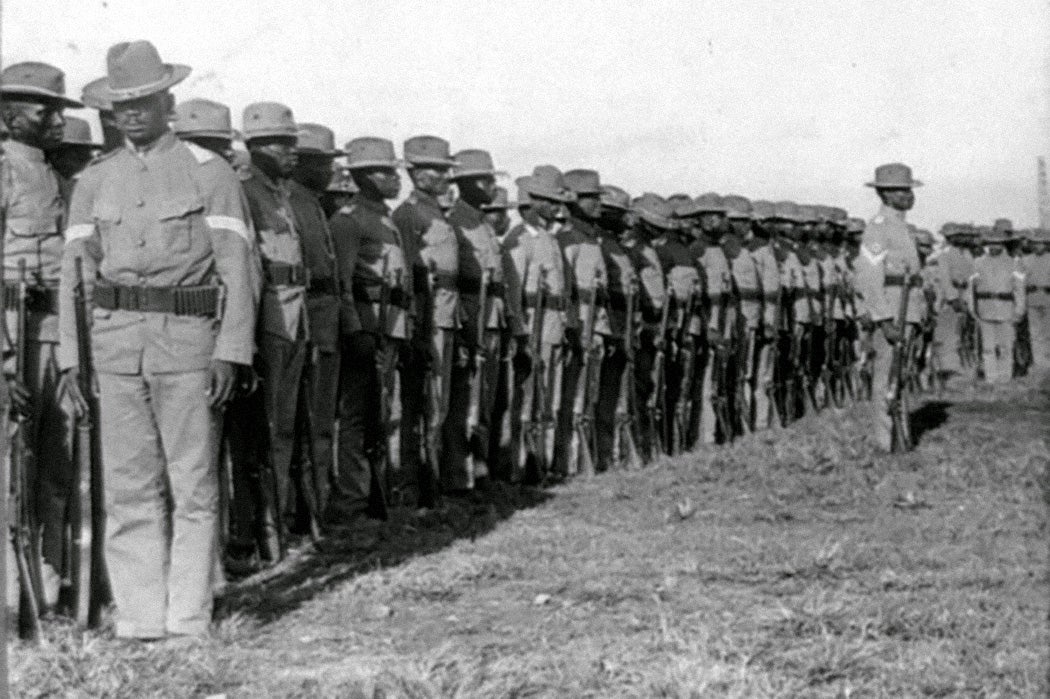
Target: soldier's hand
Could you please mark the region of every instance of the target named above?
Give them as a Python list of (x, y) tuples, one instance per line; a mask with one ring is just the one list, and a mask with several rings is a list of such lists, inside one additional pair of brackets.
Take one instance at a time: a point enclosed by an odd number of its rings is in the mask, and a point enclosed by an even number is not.
[(26, 417), (29, 413), (30, 401), (30, 394), (23, 384), (18, 381), (14, 376), (6, 376), (12, 412)]
[(964, 308), (964, 304), (962, 300), (958, 298), (955, 298), (948, 302), (949, 305), (955, 312), (959, 313), (963, 312)]
[[(89, 407), (87, 401), (80, 388), (79, 369), (74, 367), (61, 372), (59, 387), (59, 395), (65, 394), (69, 399), (73, 408), (75, 417), (82, 418), (88, 413)], [(13, 405), (17, 406), (15, 395), (15, 386), (25, 392), (25, 388), (12, 379), (8, 379), (11, 392)], [(25, 396), (28, 400), (28, 391)]]
[(881, 324), (881, 328), (884, 336), (887, 342), (892, 345), (896, 344), (901, 339), (900, 334), (896, 325), (892, 320), (884, 320)]
[(234, 363), (222, 360), (213, 360), (211, 364), (211, 375), (210, 388), (208, 394), (210, 408), (222, 408), (230, 401), (237, 384), (237, 367)]
[(252, 395), (259, 387), (261, 380), (257, 371), (252, 365), (237, 365), (237, 394), (246, 397)]

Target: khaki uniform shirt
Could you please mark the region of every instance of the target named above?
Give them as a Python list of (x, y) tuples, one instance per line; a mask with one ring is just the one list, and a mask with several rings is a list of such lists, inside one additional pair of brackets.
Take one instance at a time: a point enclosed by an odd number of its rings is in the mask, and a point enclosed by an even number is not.
[(740, 311), (743, 316), (747, 329), (757, 329), (763, 319), (763, 298), (764, 294), (758, 265), (752, 255), (746, 250), (741, 250), (737, 257), (729, 261), (732, 276), (740, 295)]
[[(607, 271), (595, 229), (590, 223), (575, 218), (571, 218), (557, 233), (556, 238), (561, 248), (565, 263), (567, 287), (570, 291), (570, 304), (567, 319), (568, 325), (583, 330), (583, 322), (589, 315), (597, 293), (597, 289), (607, 284)], [(599, 316), (595, 309), (595, 320)]]
[(560, 248), (552, 233), (537, 218), (525, 220), (510, 230), (504, 241), (504, 248), (510, 256), (518, 276), (521, 280), (524, 297), (525, 315), (524, 322), (528, 332), (532, 334), (537, 310), (535, 306), (541, 273), (545, 273), (545, 294), (547, 301), (543, 317), (542, 340), (549, 344), (560, 344), (564, 339), (567, 298), (565, 283), (565, 265)]
[(289, 198), (295, 219), (298, 223), (303, 262), (309, 277), (306, 295), (306, 306), (310, 340), (319, 351), (326, 352), (336, 351), (339, 335), (339, 295), (334, 244), (328, 222), (318, 196), (315, 192), (295, 181), (288, 181)]
[[(869, 316), (873, 322), (896, 319), (903, 287), (901, 283), (904, 273), (915, 274), (920, 271), (920, 263), (916, 247), (905, 222), (904, 213), (883, 205), (878, 213), (866, 227), (861, 242), (860, 252), (855, 263), (857, 287), (861, 298), (861, 314)], [(925, 299), (913, 288), (909, 293), (906, 317), (908, 322), (922, 322), (925, 316)]]
[(84, 171), (73, 195), (62, 265), (60, 295), (60, 369), (77, 366), (77, 348), (73, 298), (76, 257), (82, 258), (89, 293), (96, 276), (118, 285), (170, 286), (223, 284), (226, 306), (221, 320), (194, 316), (93, 309), (92, 345), (95, 367), (100, 373), (129, 374), (197, 371), (207, 369), (213, 359), (249, 365), (253, 355), (257, 308), (251, 277), (251, 230), (238, 178), (226, 162), (209, 151), (180, 141), (169, 131), (142, 153), (124, 146), (97, 160)]
[(433, 274), (433, 293), (428, 290), (429, 283), (416, 284), (417, 297), (426, 289), (430, 314), (419, 313), (420, 330), (429, 334), (428, 327), (449, 330), (459, 328), (459, 293), (458, 286), (459, 264), (459, 242), (455, 232), (435, 198), (425, 193), (414, 191), (393, 213), (393, 220), (405, 241), (412, 240), (419, 252), (417, 266), (422, 268), (414, 270), (414, 277)]
[(775, 329), (777, 322), (777, 305), (780, 300), (780, 290), (781, 282), (779, 266), (771, 245), (767, 244), (748, 252), (755, 264), (758, 275), (759, 285), (763, 293), (762, 318), (762, 325), (768, 329)]
[[(502, 251), (494, 230), (485, 220), (482, 212), (458, 199), (450, 210), (448, 220), (459, 238), (459, 284), (463, 326), (468, 335), (468, 342), (473, 343), (476, 336), (478, 319), (483, 315), (486, 329), (497, 329), (516, 326), (519, 321), (514, 318), (507, 301), (516, 295), (508, 288)], [(485, 270), (489, 271), (490, 286), (486, 294), (486, 309), (480, 309), (480, 288)]]
[[(704, 245), (696, 257), (696, 261), (701, 271), (702, 283), (704, 290), (704, 310), (708, 319), (708, 329), (717, 331), (723, 322), (721, 318), (723, 306), (723, 296), (731, 292), (730, 285), (731, 277), (729, 264), (722, 249), (719, 245)], [(694, 251), (700, 250), (698, 246), (693, 246)]]
[(351, 204), (340, 209), (329, 221), (335, 247), (340, 291), (340, 330), (345, 334), (363, 331), (374, 333), (379, 332), (380, 296), (383, 283), (384, 258), (386, 270), (385, 282), (390, 288), (390, 302), (387, 308), (386, 327), (381, 330), (389, 337), (397, 339), (409, 339), (412, 325), (410, 315), (412, 281), (400, 235), (390, 216), (390, 211), (386, 204), (358, 196)]
[(305, 311), (306, 293), (305, 283), (276, 283), (271, 266), (277, 264), (295, 266), (303, 276), (305, 271), (299, 227), (294, 214), (287, 181), (276, 182), (252, 164), (242, 178), (242, 186), (247, 197), (262, 260), (264, 279), (260, 309), (259, 331), (290, 340), (307, 338), (307, 320)]
[(933, 252), (926, 260), (921, 273), (924, 283), (924, 289), (931, 290), (934, 298), (931, 310), (936, 314), (940, 314), (949, 302), (959, 299), (959, 292), (952, 283), (948, 269), (941, 259), (943, 252)]
[[(66, 208), (62, 198), (58, 176), (46, 160), (42, 150), (8, 139), (3, 146), (5, 155), (2, 161), (2, 205), (6, 215), (6, 228), (4, 232), (4, 278), (9, 282), (18, 283), (20, 263), (24, 262), (29, 284), (56, 285), (59, 279), (64, 242), (61, 231)], [(31, 322), (31, 336), (41, 341), (58, 342), (58, 317), (55, 313), (34, 314)], [(11, 332), (15, 332), (12, 313), (8, 320)]]
[(682, 320), (681, 315), (685, 310), (690, 294), (694, 295), (692, 304), (694, 309), (692, 317), (688, 321), (688, 328), (690, 333), (697, 335), (702, 332), (703, 298), (704, 287), (695, 253), (677, 234), (670, 233), (663, 239), (655, 243), (655, 249), (666, 277), (668, 299), (674, 302), (670, 312), (669, 326), (681, 326)]
[(809, 323), (809, 305), (806, 300), (802, 265), (791, 244), (784, 241), (778, 241), (772, 245), (775, 258), (779, 263), (780, 286), (783, 292), (783, 299), (790, 304), (790, 321), (796, 323)]
[[(599, 242), (607, 274), (606, 281), (606, 304), (597, 310), (595, 331), (608, 337), (623, 338), (626, 326), (627, 294), (637, 282), (636, 272), (627, 252), (616, 239), (614, 234), (601, 232)], [(635, 290), (634, 306), (638, 308), (637, 290)]]
[(659, 321), (663, 307), (666, 302), (666, 292), (663, 272), (659, 257), (654, 247), (635, 239), (628, 239), (624, 246), (631, 260), (640, 283), (641, 294), (637, 306), (644, 320), (654, 323)]
[(974, 260), (974, 273), (970, 278), (966, 294), (967, 304), (972, 314), (981, 321), (1018, 322), (1026, 313), (1025, 277), (1011, 257), (1005, 252), (994, 256), (986, 254)]

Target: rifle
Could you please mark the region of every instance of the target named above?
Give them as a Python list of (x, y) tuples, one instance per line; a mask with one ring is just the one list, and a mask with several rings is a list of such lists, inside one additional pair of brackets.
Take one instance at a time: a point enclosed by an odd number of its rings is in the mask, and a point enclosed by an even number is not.
[(103, 477), (99, 433), (99, 410), (93, 387), (93, 364), (88, 316), (89, 310), (82, 258), (78, 257), (74, 260), (75, 267), (74, 308), (78, 356), (78, 375), (80, 392), (88, 406), (87, 412), (77, 420), (76, 445), (76, 459), (78, 470), (78, 487), (70, 501), (72, 537), (71, 577), (76, 605), (76, 618), (79, 625), (91, 628), (98, 626), (107, 584), (104, 557), (104, 526)]
[[(816, 398), (815, 387), (812, 382), (808, 363), (812, 353), (813, 335), (812, 328), (801, 327), (798, 339), (799, 344), (795, 369), (803, 393), (802, 398), (807, 399), (814, 413), (818, 413), (820, 409)], [(816, 315), (812, 295), (804, 270), (802, 276), (804, 298), (808, 308), (810, 321), (809, 325), (815, 325), (814, 320)]]
[(750, 432), (752, 427), (751, 416), (751, 402), (748, 398), (750, 386), (749, 380), (752, 373), (755, 349), (753, 341), (754, 335), (747, 327), (747, 320), (742, 311), (742, 299), (735, 278), (731, 277), (734, 296), (733, 302), (736, 309), (732, 340), (733, 353), (735, 360), (733, 403), (735, 410), (734, 433), (738, 436), (743, 436)]
[(637, 279), (632, 278), (627, 286), (626, 299), (626, 311), (624, 333), (624, 346), (626, 365), (621, 378), (616, 419), (616, 432), (614, 436), (614, 463), (618, 465), (625, 462), (628, 469), (637, 469), (641, 467), (642, 461), (635, 436), (636, 422), (634, 322), (635, 306), (637, 295)]
[(594, 340), (594, 329), (601, 276), (601, 269), (595, 269), (591, 302), (581, 330), (581, 357), (580, 380), (584, 382), (582, 390), (577, 389), (576, 393), (577, 403), (574, 407), (574, 425), (579, 446), (579, 457), (578, 472), (584, 476), (591, 476), (595, 474), (593, 426), (594, 422), (594, 409), (597, 398), (598, 378), (602, 353), (601, 347), (596, 346)]
[(696, 350), (690, 326), (695, 309), (696, 298), (699, 294), (699, 282), (694, 282), (687, 295), (682, 314), (679, 319), (676, 337), (676, 346), (679, 362), (682, 367), (680, 389), (676, 402), (674, 418), (672, 426), (672, 455), (678, 455), (684, 451), (688, 437), (692, 414), (692, 387), (694, 379), (694, 373)]
[(530, 342), (533, 360), (532, 373), (529, 378), (532, 385), (532, 399), (528, 427), (524, 430), (521, 463), (527, 468), (531, 454), (537, 475), (547, 474), (548, 467), (546, 450), (547, 412), (545, 391), (546, 387), (546, 368), (543, 361), (543, 348), (542, 341), (545, 319), (547, 269), (541, 266), (539, 271), (531, 331)]
[(391, 289), (388, 279), (389, 257), (384, 252), (380, 276), (380, 294), (377, 321), (375, 363), (379, 385), (379, 415), (380, 432), (373, 445), (373, 453), (369, 459), (370, 484), (367, 511), (370, 517), (386, 521), (389, 515), (385, 475), (389, 470), (389, 430), (391, 391), (388, 379), (387, 354), (387, 331)]
[(767, 390), (770, 414), (768, 424), (773, 424), (773, 420), (777, 418), (779, 412), (779, 422), (782, 427), (786, 427), (790, 420), (790, 415), (787, 409), (788, 399), (788, 379), (785, 375), (782, 358), (783, 340), (785, 334), (790, 332), (791, 324), (788, 314), (790, 301), (785, 299), (786, 285), (780, 281), (781, 273), (781, 265), (778, 260), (778, 284), (774, 309), (774, 321), (768, 340), (772, 344), (771, 355), (771, 360), (773, 364), (773, 379)]
[(713, 410), (717, 428), (728, 443), (734, 435), (734, 428), (729, 409), (728, 392), (730, 388), (730, 362), (733, 355), (732, 346), (735, 320), (728, 319), (731, 299), (730, 283), (726, 279), (724, 286), (727, 290), (721, 297), (718, 327), (719, 342), (712, 348), (713, 374), (712, 381), (714, 388), (712, 395)]
[[(42, 629), (40, 618), (46, 605), (42, 582), (41, 559), (35, 543), (39, 538), (39, 530), (31, 500), (28, 476), (31, 467), (28, 463), (32, 457), (28, 420), (20, 410), (15, 415), (16, 428), (10, 454), (11, 468), (12, 540), (19, 580), (19, 624), (24, 636), (38, 643), (43, 643)], [(25, 386), (26, 362), (26, 315), (27, 281), (25, 260), (20, 258), (16, 302), (15, 373), (17, 382)]]
[[(436, 392), (440, 393), (443, 388), (440, 384), (442, 367), (433, 365), (424, 375), (423, 388), (423, 409), (420, 416), (421, 448), (421, 479), (419, 496), (421, 505), (429, 507), (436, 503), (439, 491), (440, 445), (440, 423), (436, 421), (440, 416), (441, 405), (436, 405)], [(430, 260), (427, 271), (428, 305), (423, 311), (433, 317), (433, 304), (437, 266), (435, 261)]]
[(327, 474), (317, 473), (314, 445), (313, 383), (316, 366), (312, 356), (312, 347), (307, 347), (307, 357), (299, 386), (297, 413), (298, 424), (296, 428), (300, 446), (297, 470), (298, 488), (301, 504), (305, 506), (305, 515), (311, 540), (315, 543), (320, 540), (321, 493), (325, 487)]
[(493, 272), (491, 268), (487, 268), (482, 271), (475, 341), (473, 380), (471, 384), (469, 407), (466, 426), (468, 443), (475, 458), (487, 461), (488, 435), (483, 433), (481, 414), (484, 387), (484, 378), (485, 368), (488, 358), (488, 349), (486, 343), (486, 336), (488, 317), (488, 289)]
[(909, 356), (909, 327), (907, 321), (908, 302), (912, 283), (910, 270), (905, 266), (904, 277), (895, 324), (899, 338), (892, 349), (887, 391), (887, 400), (892, 422), (891, 450), (895, 452), (909, 451), (912, 447), (908, 409), (906, 397), (907, 367)]
[(824, 331), (823, 344), (823, 359), (821, 369), (821, 380), (826, 393), (825, 407), (830, 404), (838, 408), (843, 407), (843, 398), (840, 394), (841, 385), (839, 369), (840, 365), (837, 356), (837, 325), (834, 316), (835, 303), (838, 297), (838, 282), (831, 281), (825, 283), (823, 327)]
[[(652, 370), (653, 389), (647, 401), (649, 435), (649, 460), (654, 461), (662, 454), (666, 454), (666, 429), (665, 406), (666, 392), (665, 371), (666, 341), (671, 301), (669, 293), (664, 300), (658, 328), (654, 338), (654, 358)], [(665, 278), (665, 288), (670, 289), (669, 278)]]

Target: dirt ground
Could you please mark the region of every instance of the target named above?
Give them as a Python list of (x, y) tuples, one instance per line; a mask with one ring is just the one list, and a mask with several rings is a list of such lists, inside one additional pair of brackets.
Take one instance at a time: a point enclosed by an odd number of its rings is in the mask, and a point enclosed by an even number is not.
[(191, 645), (122, 643), (107, 631), (78, 638), (60, 622), (49, 623), (47, 648), (12, 647), (12, 676), (17, 696), (168, 697), (523, 697), (1048, 696), (1050, 660), (1047, 503), (1050, 496), (1050, 377), (1031, 377), (1001, 390), (965, 384), (940, 396), (929, 396), (913, 415), (921, 443), (911, 455), (878, 456), (864, 435), (870, 420), (862, 406), (805, 419), (794, 426), (628, 473), (612, 473), (541, 492), (498, 488), (477, 502), (458, 504), (420, 519), (402, 511), (352, 550), (338, 554), (299, 553), (278, 569), (237, 584), (223, 597), (215, 637)]

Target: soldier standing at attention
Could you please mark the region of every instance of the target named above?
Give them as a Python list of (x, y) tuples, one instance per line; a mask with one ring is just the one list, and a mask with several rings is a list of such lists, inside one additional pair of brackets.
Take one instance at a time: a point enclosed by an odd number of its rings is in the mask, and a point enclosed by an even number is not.
[(66, 116), (63, 136), (60, 144), (47, 150), (47, 159), (58, 175), (63, 201), (67, 203), (71, 200), (73, 186), (82, 171), (101, 151), (103, 146), (92, 141), (89, 123), (76, 117)]
[[(444, 430), (445, 444), (442, 455), (449, 468), (442, 468), (442, 485), (449, 491), (467, 491), (490, 475), (490, 438), (498, 378), (502, 331), (509, 328), (516, 337), (521, 335), (520, 319), (515, 317), (508, 302), (506, 269), (496, 232), (485, 219), (482, 207), (492, 202), (496, 193), (495, 170), (491, 156), (486, 150), (471, 149), (458, 152), (454, 157), (456, 165), (451, 172), (460, 194), (448, 214), (448, 221), (456, 231), (459, 241), (459, 286), (463, 320), (461, 342), (469, 361), (453, 368), (449, 411)], [(472, 381), (478, 384), (471, 390)]]
[(584, 353), (590, 353), (592, 360), (599, 354), (601, 340), (587, 324), (590, 317), (597, 318), (597, 306), (601, 301), (599, 291), (604, 287), (607, 276), (599, 242), (596, 224), (601, 214), (601, 185), (598, 173), (594, 170), (576, 169), (565, 173), (564, 182), (574, 196), (568, 207), (569, 217), (556, 236), (564, 258), (570, 301), (561, 399), (556, 440), (555, 473), (559, 476), (572, 475), (595, 465), (582, 462), (585, 450), (594, 448), (587, 436), (593, 433), (593, 425), (587, 424), (587, 378), (584, 374)]
[(990, 383), (1008, 382), (1012, 377), (1016, 326), (1026, 313), (1025, 275), (1017, 267), (1015, 262), (1005, 251), (1009, 237), (1005, 231), (992, 228), (986, 231), (982, 238), (985, 254), (974, 260), (974, 272), (970, 278), (965, 296), (969, 310), (979, 324), (982, 343), (982, 360), (985, 380)]
[(1032, 239), (1032, 252), (1028, 265), (1028, 283), (1032, 289), (1028, 296), (1029, 316), (1031, 332), (1033, 360), (1036, 365), (1045, 368), (1050, 367), (1050, 254), (1048, 254), (1048, 243), (1050, 243), (1050, 232), (1043, 230), (1035, 230)]
[[(455, 162), (451, 157), (449, 143), (439, 137), (423, 135), (410, 138), (404, 143), (404, 156), (414, 189), (408, 197), (392, 214), (403, 241), (419, 251), (413, 258), (412, 274), (416, 305), (413, 360), (405, 364), (403, 398), (404, 416), (401, 450), (406, 480), (404, 499), (408, 505), (433, 506), (437, 500), (440, 475), (432, 472), (442, 466), (442, 430), (448, 413), (455, 335), (460, 325), (459, 289), (459, 241), (437, 198), (449, 192), (449, 173)], [(426, 448), (431, 474), (420, 473), (420, 447)], [(425, 419), (428, 444), (423, 443), (423, 431), (419, 428)], [(423, 389), (429, 381), (429, 392)]]
[[(58, 287), (63, 249), (61, 229), (66, 211), (59, 178), (45, 158), (45, 150), (61, 144), (65, 122), (62, 112), (66, 107), (81, 107), (80, 103), (66, 97), (63, 72), (45, 63), (30, 62), (11, 65), (0, 74), (0, 88), (3, 94), (2, 119), (9, 136), (4, 143), (2, 209), (4, 218), (3, 267), (9, 297), (4, 299), (9, 343), (25, 343), (25, 363), (22, 377), (15, 377), (14, 361), (4, 363), (15, 408), (28, 411), (26, 443), (36, 468), (28, 472), (30, 508), (40, 529), (30, 533), (41, 541), (43, 586), (46, 605), (53, 606), (57, 601), (62, 572), (64, 516), (76, 472), (72, 462), (72, 406), (60, 396), (58, 353), (59, 336)], [(15, 289), (23, 268), (27, 274), (25, 338), (17, 336)]]
[(322, 124), (300, 123), (297, 146), (297, 163), (288, 182), (289, 199), (297, 221), (304, 265), (307, 271), (306, 307), (309, 331), (309, 343), (305, 368), (304, 397), (309, 403), (300, 407), (300, 411), (309, 410), (311, 434), (305, 437), (312, 441), (312, 473), (301, 474), (312, 480), (317, 500), (314, 506), (323, 511), (330, 481), (334, 474), (334, 433), (340, 360), (339, 291), (334, 245), (321, 199), (332, 178), (334, 159), (343, 153), (336, 148), (333, 131)]
[[(338, 413), (338, 471), (323, 518), (334, 534), (351, 533), (356, 524), (354, 520), (367, 513), (371, 486), (371, 467), (386, 478), (382, 470), (387, 461), (393, 461), (396, 449), (390, 424), (401, 414), (400, 395), (396, 385), (398, 357), (412, 329), (411, 306), (411, 278), (401, 234), (392, 219), (386, 201), (397, 197), (401, 186), (392, 142), (382, 138), (362, 137), (346, 143), (347, 163), (358, 191), (352, 203), (339, 210), (330, 220), (339, 274), (340, 304), (340, 328), (342, 340)], [(390, 300), (385, 309), (380, 306), (384, 296)], [(385, 312), (385, 327), (380, 326), (381, 312)]]
[(877, 446), (888, 453), (892, 446), (892, 422), (887, 395), (892, 356), (892, 346), (899, 342), (907, 342), (915, 333), (915, 326), (924, 320), (925, 300), (920, 290), (911, 290), (906, 311), (907, 331), (905, 338), (900, 336), (897, 325), (900, 296), (906, 283), (910, 285), (921, 268), (915, 244), (909, 234), (905, 216), (915, 203), (914, 189), (923, 183), (913, 179), (911, 169), (902, 163), (891, 163), (876, 168), (874, 181), (866, 185), (874, 188), (881, 202), (880, 210), (865, 229), (856, 263), (857, 283), (861, 304), (860, 312), (874, 326), (871, 339), (873, 392), (872, 397), (873, 424)]
[(736, 380), (744, 383), (744, 389), (738, 396), (743, 399), (743, 405), (734, 405), (739, 426), (746, 432), (755, 430), (753, 418), (754, 396), (752, 389), (755, 384), (756, 351), (763, 310), (763, 290), (761, 274), (758, 264), (745, 246), (752, 233), (752, 204), (747, 198), (737, 195), (727, 195), (723, 200), (727, 213), (728, 229), (722, 239), (721, 247), (729, 265), (733, 282), (739, 294), (739, 311), (742, 317), (742, 336), (738, 339), (742, 346), (734, 355), (739, 363), (732, 369)]
[(784, 300), (781, 296), (780, 275), (777, 261), (771, 244), (772, 228), (768, 221), (773, 216), (774, 208), (773, 203), (755, 201), (753, 205), (753, 234), (748, 243), (748, 250), (757, 268), (759, 284), (762, 294), (762, 312), (756, 335), (754, 359), (754, 393), (753, 402), (754, 430), (759, 431), (780, 423), (774, 398), (774, 370), (779, 328), (780, 305)]
[(217, 546), (217, 454), (222, 408), (233, 392), (237, 365), (251, 362), (256, 311), (249, 275), (250, 246), (247, 215), (237, 177), (226, 162), (209, 151), (178, 141), (167, 125), (175, 103), (168, 89), (188, 76), (189, 67), (163, 63), (151, 43), (140, 41), (113, 45), (107, 54), (108, 78), (104, 91), (128, 143), (85, 169), (74, 194), (62, 263), (60, 366), (64, 369), (63, 386), (81, 408), (73, 302), (76, 259), (81, 259), (94, 306), (91, 334), (100, 395), (107, 528), (106, 558), (117, 610), (116, 635), (123, 638), (155, 639), (169, 635), (203, 635), (210, 625)]
[[(542, 372), (541, 376), (514, 383), (516, 395), (511, 402), (521, 416), (512, 431), (512, 444), (516, 446), (515, 466), (526, 484), (537, 485), (548, 477), (553, 461), (555, 442), (555, 417), (560, 406), (563, 362), (562, 357), (566, 320), (566, 282), (563, 256), (553, 233), (558, 214), (572, 198), (560, 171), (547, 164), (535, 168), (532, 176), (518, 179), (520, 193), (526, 195), (529, 207), (522, 215), (522, 221), (509, 232), (503, 246), (509, 254), (523, 289), (523, 323), (530, 336), (540, 333), (539, 354), (533, 357), (532, 372)], [(543, 285), (543, 308), (539, 307), (541, 280)], [(536, 393), (536, 381), (542, 382), (539, 397)], [(537, 327), (537, 321), (542, 315), (543, 327)], [(542, 405), (535, 404), (542, 397)]]
[(309, 330), (305, 301), (308, 275), (304, 265), (301, 229), (290, 198), (289, 178), (297, 163), (296, 149), (298, 130), (290, 108), (277, 103), (261, 102), (246, 106), (243, 116), (243, 134), (252, 162), (242, 178), (262, 259), (263, 281), (257, 332), (258, 356), (257, 366), (261, 380), (270, 450), (277, 491), (277, 517), (292, 515), (291, 467), (298, 426), (299, 390), (304, 368)]
[(510, 205), (508, 192), (505, 188), (497, 186), (495, 194), (491, 203), (482, 207), (486, 220), (495, 232), (498, 239), (502, 245), (510, 229), (510, 218), (508, 212)]
[(174, 132), (181, 140), (193, 143), (220, 156), (232, 165), (234, 158), (233, 142), (235, 135), (232, 125), (230, 109), (225, 105), (205, 99), (192, 99), (177, 103), (171, 125)]

